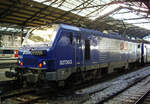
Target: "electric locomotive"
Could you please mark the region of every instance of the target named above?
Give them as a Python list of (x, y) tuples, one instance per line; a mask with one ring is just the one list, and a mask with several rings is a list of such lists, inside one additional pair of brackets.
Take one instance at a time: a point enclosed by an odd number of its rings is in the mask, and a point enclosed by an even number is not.
[(23, 79), (28, 82), (32, 82), (35, 83), (40, 81), (57, 82), (61, 85), (64, 85), (65, 81), (69, 79), (90, 79), (103, 76), (105, 74), (114, 72), (118, 68), (128, 69), (128, 67), (134, 63), (138, 63), (141, 62), (141, 51), (142, 43), (124, 38), (123, 38), (118, 35), (105, 34), (101, 32), (89, 29), (81, 28), (63, 24), (55, 24), (53, 25), (34, 28), (30, 30), (25, 38), (21, 48), (20, 49), (18, 55), (18, 61), (17, 66), (13, 69), (16, 71), (10, 71), (5, 73), (7, 78), (14, 77), (18, 79)]

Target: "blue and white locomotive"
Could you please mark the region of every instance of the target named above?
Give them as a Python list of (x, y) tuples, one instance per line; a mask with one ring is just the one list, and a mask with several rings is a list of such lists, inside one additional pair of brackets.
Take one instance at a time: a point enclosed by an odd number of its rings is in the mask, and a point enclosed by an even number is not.
[(19, 51), (19, 55), (17, 67), (15, 67), (15, 72), (5, 72), (7, 77), (23, 78), (27, 80), (25, 81), (32, 82), (37, 82), (40, 80), (45, 81), (43, 80), (50, 81), (58, 82), (63, 85), (65, 81), (72, 78), (79, 79), (91, 79), (96, 77), (100, 77), (108, 73), (112, 73), (116, 69), (121, 68), (128, 69), (129, 65), (133, 65), (136, 63), (145, 63), (150, 61), (150, 55), (147, 53), (150, 53), (150, 45), (143, 43), (123, 38), (118, 35), (105, 34), (101, 32), (93, 30), (82, 28), (72, 26), (63, 24), (55, 24), (53, 25), (34, 28), (29, 31), (23, 43), (22, 47)]

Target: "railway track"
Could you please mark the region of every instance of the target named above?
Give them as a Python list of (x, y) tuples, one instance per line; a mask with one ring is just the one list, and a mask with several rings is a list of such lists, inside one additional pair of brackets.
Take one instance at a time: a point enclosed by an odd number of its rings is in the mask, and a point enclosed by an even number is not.
[(17, 89), (18, 87), (16, 83), (16, 80), (8, 80), (6, 81), (0, 81), (0, 95), (1, 95), (7, 92)]
[(149, 75), (146, 79), (142, 80), (133, 86), (132, 86), (129, 88), (125, 90), (120, 93), (119, 93), (116, 95), (112, 96), (109, 100), (106, 100), (102, 103), (104, 104), (148, 104), (150, 103), (150, 100), (147, 100), (149, 103), (146, 103), (146, 98), (147, 99), (150, 99), (150, 94), (149, 96), (150, 90), (150, 82), (149, 84), (150, 80), (150, 76)]
[[(33, 89), (34, 90), (26, 90), (26, 91), (22, 89), (21, 89), (20, 93), (18, 89), (15, 93), (14, 91), (10, 94), (6, 96), (1, 97), (2, 104), (9, 104), (7, 103), (16, 104), (33, 104), (35, 103), (42, 104), (40, 103), (44, 104), (50, 102), (54, 102), (52, 103), (56, 102), (56, 104), (59, 103), (57, 104), (61, 103), (59, 102), (63, 100), (64, 101), (69, 101), (67, 100), (74, 102), (76, 100), (80, 100), (80, 101), (77, 102), (81, 102), (81, 101), (80, 97), (81, 98), (83, 98), (82, 95), (69, 95), (67, 94), (66, 96), (66, 93), (60, 93), (57, 89), (57, 92), (53, 90), (47, 89), (42, 89), (39, 91), (43, 90), (45, 90), (43, 94), (43, 92), (38, 92), (38, 91)], [(70, 104), (69, 102), (68, 104)], [(4, 99), (6, 100), (3, 100)]]
[[(21, 89), (11, 90), (10, 92), (3, 94), (0, 96), (2, 103), (3, 104), (9, 104), (7, 103), (16, 104), (31, 104), (38, 103), (36, 104), (47, 103), (55, 103), (60, 104), (58, 103), (65, 102), (62, 104), (74, 104), (72, 103), (80, 104), (84, 103), (85, 104), (96, 104), (94, 103), (85, 103), (88, 99), (89, 101), (90, 96), (100, 92), (102, 92), (112, 87), (116, 82), (119, 78), (116, 78), (113, 83), (108, 83), (106, 81), (108, 80), (105, 80), (97, 82), (97, 83), (101, 83), (101, 88), (100, 89), (87, 93), (89, 92), (81, 93), (76, 93), (76, 90), (78, 90), (82, 88), (86, 88), (88, 86), (92, 86), (93, 82), (92, 84), (87, 84), (87, 83), (84, 85), (75, 86), (71, 89), (55, 89), (57, 90), (51, 89), (43, 89), (45, 90), (44, 94), (43, 92), (40, 92), (34, 89)], [(136, 81), (133, 83), (130, 84), (132, 85), (137, 82), (139, 82), (149, 76), (147, 74), (145, 77), (139, 78), (138, 77), (135, 79), (133, 81)], [(136, 76), (131, 76), (127, 77), (124, 77), (119, 79), (131, 80), (132, 82), (132, 78), (132, 77), (136, 77)], [(143, 84), (147, 85), (149, 81), (148, 81)], [(102, 83), (106, 83), (107, 83), (104, 87)], [(145, 68), (143, 72), (147, 70)], [(137, 73), (142, 73), (142, 71), (141, 71)], [(129, 103), (125, 103), (123, 104), (127, 104)], [(42, 91), (42, 89), (39, 90)], [(114, 94), (118, 95), (115, 93), (114, 93)], [(137, 95), (140, 96), (142, 95)], [(113, 103), (108, 103), (111, 104)], [(120, 104), (122, 103), (117, 103)], [(94, 84), (96, 84), (95, 82)], [(121, 84), (120, 82), (119, 84)], [(115, 85), (114, 87), (116, 87)], [(120, 91), (119, 93), (121, 93)], [(115, 102), (114, 104), (116, 104)]]
[(8, 80), (6, 81), (0, 81), (0, 101), (3, 102), (4, 100), (9, 98), (18, 96), (26, 94), (35, 91), (32, 89), (23, 89), (17, 84), (16, 80)]
[[(141, 95), (130, 93), (129, 92), (137, 91), (136, 89), (140, 88), (142, 89), (144, 88), (140, 87), (140, 86), (129, 91), (126, 91), (129, 89), (141, 83), (142, 83), (145, 89), (146, 89), (145, 87), (150, 81), (150, 70), (148, 70), (150, 67), (145, 67), (147, 68), (143, 68), (143, 70), (139, 70), (134, 72), (123, 75), (110, 81), (105, 82), (97, 85), (94, 85), (91, 87), (80, 90), (79, 91), (80, 94), (84, 94), (84, 93), (89, 95), (89, 99), (82, 104), (127, 104), (130, 102), (125, 102), (131, 100), (129, 99), (123, 99), (125, 98), (130, 98), (129, 95), (134, 95), (141, 96)], [(127, 92), (127, 94), (126, 95), (122, 95), (122, 97), (120, 97), (121, 94), (125, 92)], [(117, 99), (116, 96), (120, 96)], [(150, 86), (149, 84), (148, 88)], [(135, 103), (135, 98), (134, 101)], [(133, 104), (133, 102), (131, 103), (132, 104)], [(146, 83), (145, 81), (146, 79)], [(145, 92), (144, 90), (143, 92)]]
[(36, 91), (32, 89), (16, 89), (18, 90), (14, 90), (10, 92), (8, 92), (0, 96), (1, 102), (5, 101), (7, 99), (20, 96), (28, 94), (33, 93)]
[(147, 92), (146, 90), (146, 94), (145, 92), (134, 104), (149, 104), (150, 102), (150, 88)]

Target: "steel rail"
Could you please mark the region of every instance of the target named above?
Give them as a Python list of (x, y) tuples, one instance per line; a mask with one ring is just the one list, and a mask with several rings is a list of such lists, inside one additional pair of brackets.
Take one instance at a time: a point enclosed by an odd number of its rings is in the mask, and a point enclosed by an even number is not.
[(145, 98), (147, 97), (150, 92), (150, 89), (140, 97), (134, 104), (142, 104), (143, 103)]

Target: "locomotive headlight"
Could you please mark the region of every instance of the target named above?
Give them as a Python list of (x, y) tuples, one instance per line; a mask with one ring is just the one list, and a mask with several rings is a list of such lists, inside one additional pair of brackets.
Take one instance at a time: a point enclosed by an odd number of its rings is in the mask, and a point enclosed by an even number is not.
[(46, 61), (43, 61), (43, 65), (46, 65)]
[(19, 59), (18, 63), (20, 64), (21, 61)]
[(38, 64), (38, 67), (41, 68), (42, 68), (42, 63)]
[(23, 62), (22, 62), (19, 60), (18, 62), (20, 66), (23, 66)]
[(23, 62), (20, 62), (20, 66), (23, 66)]
[(41, 68), (43, 68), (41, 67), (46, 65), (46, 61), (43, 61), (37, 65), (39, 66), (37, 67)]

